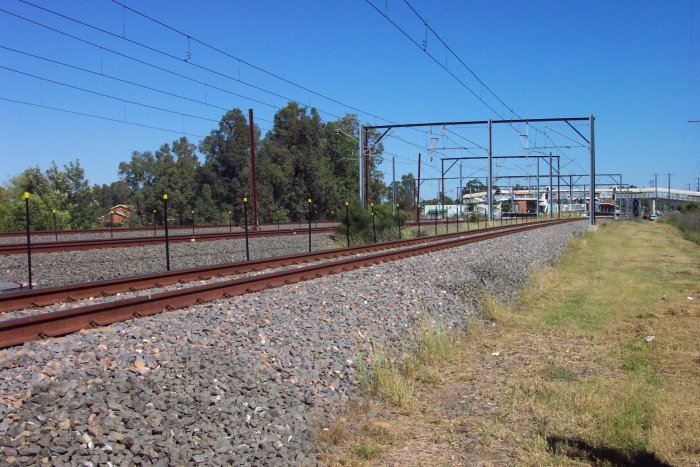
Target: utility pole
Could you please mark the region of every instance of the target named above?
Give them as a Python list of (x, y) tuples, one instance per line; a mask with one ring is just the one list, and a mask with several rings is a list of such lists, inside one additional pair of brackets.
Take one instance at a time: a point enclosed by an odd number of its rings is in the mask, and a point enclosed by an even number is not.
[(659, 198), (658, 197), (658, 174), (656, 173), (654, 173), (654, 179), (655, 195), (655, 199)]
[(671, 198), (671, 176), (676, 174), (674, 173), (665, 173), (661, 175), (666, 175), (668, 180), (668, 184), (667, 199), (670, 200)]
[(392, 181), (393, 195), (392, 202), (393, 200), (392, 207), (392, 213), (396, 211), (394, 211), (396, 204), (396, 188), (395, 167), (395, 157), (392, 157)]
[(417, 172), (418, 176), (416, 192), (416, 202), (417, 206), (416, 210), (418, 226), (418, 231), (420, 234), (420, 219), (421, 215), (420, 208), (421, 200), (420, 196), (421, 176), (421, 152), (418, 155), (418, 170)]
[[(250, 144), (251, 168), (252, 192), (253, 214), (253, 222), (254, 226), (258, 227), (258, 214), (257, 203), (256, 176), (255, 153), (255, 133), (254, 126), (253, 109), (249, 109), (249, 122)], [(193, 221), (193, 227), (194, 225), (194, 219)]]
[(493, 205), (492, 180), (493, 173), (492, 156), (493, 156), (492, 151), (493, 150), (492, 143), (492, 120), (488, 120), (488, 180), (487, 184), (488, 194), (487, 198), (488, 208), (488, 221), (493, 221), (493, 213), (492, 209)]
[(462, 164), (460, 161), (459, 170), (459, 175), (460, 179), (458, 191), (459, 206), (458, 211), (459, 209), (458, 216), (458, 222), (462, 212), (463, 197), (462, 194), (463, 187), (462, 168)]

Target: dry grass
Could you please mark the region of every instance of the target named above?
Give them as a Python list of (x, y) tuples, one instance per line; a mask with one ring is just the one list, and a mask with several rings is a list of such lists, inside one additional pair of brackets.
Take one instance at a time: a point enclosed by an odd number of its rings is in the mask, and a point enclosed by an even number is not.
[[(385, 437), (356, 438), (356, 431), (336, 444), (340, 450), (325, 460), (330, 464), (352, 465), (356, 462), (375, 465), (527, 465), (652, 464), (695, 465), (700, 461), (700, 273), (700, 249), (682, 238), (674, 228), (662, 224), (617, 222), (577, 240), (557, 268), (545, 268), (534, 273), (532, 285), (517, 304), (509, 308), (488, 297), (483, 321), (471, 320), (469, 335), (449, 336), (454, 345), (452, 357), (425, 364), (433, 377), (411, 379), (416, 408), (409, 412), (377, 401), (356, 414), (369, 433), (374, 423), (380, 423)], [(361, 443), (379, 447), (368, 460), (352, 449)]]

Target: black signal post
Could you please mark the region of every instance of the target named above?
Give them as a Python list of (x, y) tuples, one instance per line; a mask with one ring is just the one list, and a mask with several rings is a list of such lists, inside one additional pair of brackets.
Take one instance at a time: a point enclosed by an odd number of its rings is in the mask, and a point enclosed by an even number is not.
[(372, 223), (373, 233), (373, 237), (374, 243), (377, 243), (376, 231), (375, 222), (375, 214), (373, 206), (373, 203), (370, 204), (371, 208)]
[(243, 197), (244, 219), (244, 229), (245, 233), (246, 255), (246, 260), (249, 261), (249, 243), (248, 230), (247, 207), (247, 201), (248, 201), (247, 197)]
[(398, 237), (400, 241), (401, 239), (401, 231), (400, 212), (400, 206), (397, 202), (396, 209), (397, 207), (397, 219), (398, 233)]
[(347, 246), (349, 249), (350, 245), (350, 234), (349, 213), (349, 205), (348, 201), (345, 201), (346, 221), (346, 232)]
[(30, 195), (29, 192), (24, 192), (25, 206), (25, 217), (26, 231), (27, 247), (28, 281), (28, 285), (29, 289), (32, 289), (32, 274), (31, 251), (31, 246), (30, 223), (29, 198)]
[(57, 225), (56, 210), (54, 209), (52, 210), (53, 218), (54, 231), (55, 237), (55, 241), (57, 241)]
[(311, 230), (312, 214), (311, 212), (312, 200), (310, 197), (308, 200), (308, 251), (311, 252)]
[(435, 234), (437, 237), (438, 229), (438, 213), (437, 209), (434, 211), (435, 215)]
[(163, 197), (164, 211), (164, 229), (165, 233), (166, 267), (166, 271), (170, 271), (169, 243), (168, 220), (168, 195), (164, 193)]

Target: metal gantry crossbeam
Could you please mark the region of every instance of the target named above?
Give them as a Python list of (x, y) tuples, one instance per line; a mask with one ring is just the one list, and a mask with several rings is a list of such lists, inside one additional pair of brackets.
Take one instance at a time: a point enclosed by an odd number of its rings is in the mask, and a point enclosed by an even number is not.
[[(488, 156), (481, 156), (467, 157), (467, 159), (488, 159), (488, 175), (487, 179), (488, 203), (488, 211), (489, 219), (493, 221), (493, 212), (492, 208), (493, 198), (492, 190), (493, 182), (493, 158), (505, 158), (509, 156), (493, 156), (493, 148), (492, 131), (494, 125), (503, 124), (513, 125), (520, 123), (525, 124), (563, 122), (567, 123), (587, 144), (581, 146), (589, 149), (590, 157), (590, 185), (590, 192), (595, 193), (596, 176), (595, 171), (595, 151), (594, 128), (595, 117), (592, 115), (588, 117), (569, 117), (547, 118), (517, 119), (454, 121), (426, 122), (361, 126), (360, 151), (362, 155), (360, 159), (360, 185), (359, 190), (361, 203), (366, 208), (369, 203), (369, 151), (368, 146), (369, 130), (385, 130), (382, 137), (389, 131), (396, 128), (413, 128), (431, 126), (440, 126), (444, 128), (455, 126), (488, 125)], [(570, 123), (587, 121), (589, 123), (590, 135), (588, 139)], [(594, 203), (590, 203), (590, 210), (589, 217), (591, 225), (595, 225), (595, 210)], [(522, 158), (531, 157), (536, 157), (538, 161), (542, 156), (522, 156)], [(544, 156), (552, 160), (555, 156), (550, 154)], [(550, 172), (554, 171), (550, 161)], [(574, 140), (567, 136), (568, 139)]]

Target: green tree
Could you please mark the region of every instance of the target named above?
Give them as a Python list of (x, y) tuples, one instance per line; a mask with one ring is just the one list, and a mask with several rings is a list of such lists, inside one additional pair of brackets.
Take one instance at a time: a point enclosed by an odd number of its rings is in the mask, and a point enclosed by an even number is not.
[[(240, 219), (242, 211), (242, 197), (251, 197), (250, 180), (250, 139), (248, 123), (240, 109), (233, 109), (225, 114), (219, 123), (219, 127), (202, 141), (199, 148), (201, 153), (205, 156), (205, 161), (199, 173), (199, 186), (209, 185), (212, 192), (212, 199), (214, 203), (233, 207), (235, 219)], [(256, 142), (259, 137), (259, 131), (256, 127), (254, 131)]]
[(50, 186), (53, 190), (58, 201), (57, 210), (68, 211), (70, 219), (68, 227), (72, 229), (84, 229), (96, 227), (99, 210), (99, 206), (96, 200), (92, 189), (84, 176), (84, 170), (77, 159), (64, 166), (64, 171), (59, 171), (54, 161), (47, 171), (47, 177)]
[(0, 221), (0, 228), (4, 231), (22, 231), (25, 227), (25, 205), (24, 192), (30, 193), (29, 203), (30, 211), (30, 229), (35, 230), (49, 230), (53, 228), (53, 211), (57, 210), (57, 219), (61, 225), (68, 226), (70, 219), (70, 214), (66, 211), (60, 209), (60, 195), (52, 189), (49, 180), (39, 167), (27, 168), (20, 174), (10, 179), (8, 187), (4, 193), (4, 202), (3, 215)]
[(261, 165), (265, 170), (262, 178), (272, 202), (272, 207), (281, 206), (294, 221), (305, 217), (308, 208), (307, 201), (310, 197), (313, 201), (314, 209), (321, 213), (327, 212), (339, 204), (339, 195), (333, 182), (333, 172), (328, 154), (324, 152), (325, 142), (323, 138), (326, 132), (317, 111), (301, 107), (295, 103), (291, 102), (276, 113), (272, 130), (268, 133), (261, 150)]
[(119, 174), (120, 180), (126, 184), (130, 191), (129, 204), (134, 208), (136, 215), (140, 217), (156, 208), (158, 199), (154, 188), (156, 180), (155, 172), (154, 168), (155, 164), (155, 156), (149, 151), (143, 152), (133, 151), (130, 162), (121, 162), (119, 165)]

